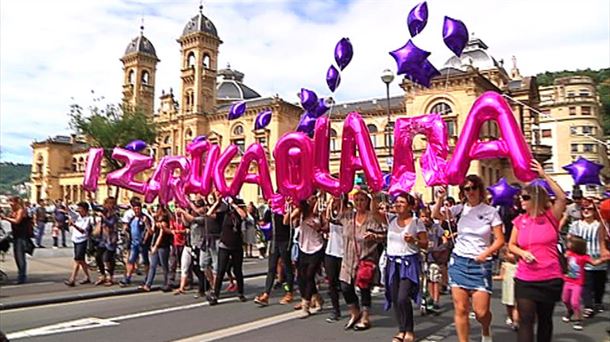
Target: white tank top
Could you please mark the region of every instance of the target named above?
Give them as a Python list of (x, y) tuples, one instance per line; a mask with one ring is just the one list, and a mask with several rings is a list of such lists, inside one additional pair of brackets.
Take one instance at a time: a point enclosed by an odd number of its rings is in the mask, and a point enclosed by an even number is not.
[(425, 232), (426, 230), (422, 222), (417, 217), (413, 217), (410, 223), (405, 227), (400, 227), (398, 224), (398, 217), (394, 215), (389, 217), (389, 223), (387, 235), (387, 256), (407, 256), (419, 253), (419, 249), (417, 245), (408, 243), (404, 240), (404, 236), (408, 234), (416, 237), (419, 232)]

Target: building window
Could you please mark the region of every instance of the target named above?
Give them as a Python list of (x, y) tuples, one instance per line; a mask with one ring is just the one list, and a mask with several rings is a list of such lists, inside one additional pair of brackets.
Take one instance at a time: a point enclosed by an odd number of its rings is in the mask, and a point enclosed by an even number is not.
[(576, 107), (571, 106), (570, 108), (569, 106), (569, 115), (573, 116), (576, 115)]
[(239, 155), (243, 155), (243, 154), (245, 150), (245, 139), (241, 138), (237, 138), (239, 139), (234, 139), (232, 140), (232, 144), (234, 144), (238, 147)]
[(553, 164), (552, 162), (545, 162), (543, 165), (544, 171), (547, 172), (552, 172), (554, 171)]
[(590, 135), (593, 134), (593, 127), (591, 126), (582, 126), (582, 134), (586, 135)]
[(589, 106), (582, 106), (581, 109), (581, 115), (591, 115), (591, 107)]
[(446, 120), (447, 130), (449, 137), (457, 137), (457, 123), (454, 118), (449, 120)]
[(209, 69), (210, 67), (210, 56), (207, 54), (205, 54), (203, 60), (203, 66), (205, 69)]
[(577, 153), (578, 151), (578, 144), (571, 144), (571, 152), (573, 153)]
[(571, 91), (567, 93), (567, 97), (570, 98), (574, 97), (575, 95), (576, 94), (572, 91)]
[(128, 76), (128, 80), (129, 84), (132, 84), (132, 86), (135, 82), (135, 73), (133, 69), (131, 71), (130, 69)]
[(244, 130), (242, 125), (238, 125), (233, 128), (232, 134), (238, 136), (242, 136), (244, 134)]
[(164, 140), (164, 144), (166, 144), (166, 145), (171, 143), (171, 139), (169, 135), (167, 136), (166, 136)]
[(542, 137), (545, 138), (552, 138), (552, 133), (551, 129), (543, 129), (542, 132)]
[(377, 135), (378, 131), (377, 126), (376, 126), (373, 124), (368, 124), (367, 127), (368, 130), (371, 138), (372, 145), (375, 149), (377, 146)]
[(590, 93), (588, 89), (580, 89), (579, 94), (579, 96), (587, 97), (590, 96)]
[(263, 136), (264, 137), (259, 137), (257, 138), (257, 142), (263, 146), (263, 147), (267, 147), (267, 138)]
[(194, 67), (196, 63), (195, 60), (195, 56), (194, 52), (190, 52), (188, 55), (187, 60), (187, 67), (191, 68), (195, 68)]
[(337, 144), (336, 146), (337, 137), (337, 131), (331, 128), (330, 133), (330, 151), (333, 152), (337, 150)]
[(583, 144), (583, 151), (586, 153), (593, 153), (594, 151), (594, 144)]
[(143, 84), (148, 84), (149, 82), (149, 72), (147, 71), (143, 71), (142, 76), (142, 78), (141, 79)]
[(78, 159), (74, 158), (72, 160), (72, 166), (71, 168), (72, 172), (77, 172), (78, 170), (77, 160)]
[(543, 116), (547, 116), (547, 117), (551, 115), (551, 110), (549, 109), (544, 109), (540, 112), (542, 112)]
[(171, 147), (165, 147), (161, 150), (163, 151), (163, 155), (161, 156), (166, 156), (171, 155)]
[(447, 103), (443, 102), (439, 102), (432, 107), (430, 111), (432, 113), (438, 113), (442, 115), (447, 115), (452, 114), (452, 109)]
[(391, 122), (386, 125), (385, 134), (385, 143), (386, 147), (391, 148), (389, 149), (393, 148), (394, 138), (394, 123)]
[(573, 126), (571, 126), (570, 129), (570, 135), (576, 135), (578, 134), (577, 129), (577, 127)]

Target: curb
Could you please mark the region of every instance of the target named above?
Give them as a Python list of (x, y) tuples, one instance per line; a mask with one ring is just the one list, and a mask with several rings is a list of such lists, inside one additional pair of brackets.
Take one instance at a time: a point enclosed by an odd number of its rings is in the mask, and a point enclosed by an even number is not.
[[(93, 299), (131, 294), (142, 293), (136, 286), (128, 288), (110, 289), (106, 291), (101, 291), (85, 293), (70, 293), (70, 294), (47, 298), (34, 299), (14, 302), (10, 303), (0, 303), (0, 311), (45, 305), (71, 302), (76, 301)], [(268, 274), (266, 272), (258, 272), (250, 274), (244, 275), (244, 279), (252, 278)], [(158, 285), (151, 286), (151, 292), (158, 291), (162, 288)]]

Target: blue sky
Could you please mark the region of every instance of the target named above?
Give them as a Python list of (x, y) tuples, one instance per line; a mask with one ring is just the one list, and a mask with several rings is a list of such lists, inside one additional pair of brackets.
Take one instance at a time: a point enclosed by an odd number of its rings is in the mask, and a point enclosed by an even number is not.
[[(2, 161), (31, 163), (31, 142), (59, 134), (69, 134), (67, 112), (74, 101), (86, 107), (92, 100), (91, 90), (109, 102), (119, 102), (121, 94), (122, 71), (119, 59), (130, 40), (139, 34), (140, 20), (144, 17), (145, 35), (153, 42), (160, 60), (157, 71), (156, 95), (171, 87), (179, 94), (179, 46), (176, 41), (188, 20), (197, 13), (199, 1), (123, 1), (119, 0), (97, 1), (58, 0), (54, 1), (7, 0), (0, 2), (0, 157)], [(408, 12), (419, 1), (405, 0), (299, 1), (293, 0), (217, 0), (204, 2), (204, 12), (215, 24), (224, 43), (220, 46), (219, 67), (229, 64), (246, 75), (245, 82), (264, 96), (278, 94), (288, 101), (298, 102), (296, 95), (301, 87), (316, 89), (320, 95), (329, 95), (324, 79), (326, 70), (333, 61), (333, 47), (341, 37), (349, 37), (354, 46), (354, 58), (342, 75), (342, 82), (336, 94), (338, 101), (352, 100), (385, 96), (385, 87), (378, 78), (384, 68), (396, 69), (388, 52), (402, 46), (409, 37), (405, 22)], [(446, 15), (463, 20), (471, 31), (489, 46), (489, 52), (498, 60), (503, 59), (509, 69), (512, 55), (516, 55), (522, 74), (531, 75), (542, 71), (584, 68), (610, 67), (610, 3), (606, 0), (573, 1), (429, 0), (429, 26), (413, 40), (419, 47), (432, 52), (431, 60), (439, 68), (452, 55), (441, 40), (442, 17)], [(402, 94), (396, 80), (392, 86), (392, 95)]]

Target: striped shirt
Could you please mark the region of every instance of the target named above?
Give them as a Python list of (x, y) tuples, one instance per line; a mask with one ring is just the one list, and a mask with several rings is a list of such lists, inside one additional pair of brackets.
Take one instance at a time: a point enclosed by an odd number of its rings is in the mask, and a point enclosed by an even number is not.
[[(582, 238), (586, 241), (587, 245), (587, 253), (591, 258), (596, 259), (600, 258), (601, 252), (599, 241), (599, 234), (600, 222), (596, 220), (589, 224), (583, 220), (574, 221), (570, 226), (569, 234), (573, 236), (578, 236)], [(594, 266), (589, 264), (585, 265), (585, 270), (605, 270), (607, 266), (604, 262), (602, 265)]]

